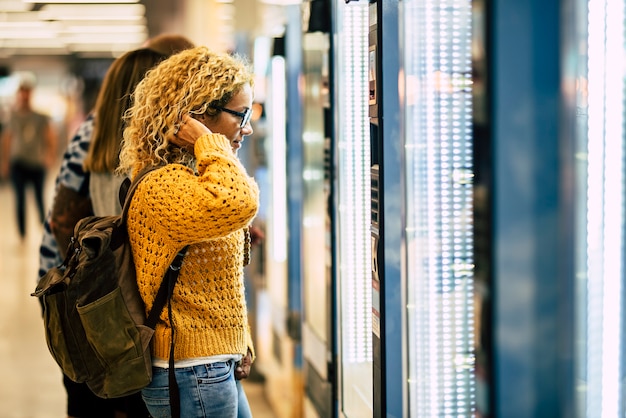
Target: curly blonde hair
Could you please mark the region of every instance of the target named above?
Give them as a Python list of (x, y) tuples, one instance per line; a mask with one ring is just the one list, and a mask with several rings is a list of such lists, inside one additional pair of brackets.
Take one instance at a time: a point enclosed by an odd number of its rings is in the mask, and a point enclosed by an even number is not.
[(165, 60), (149, 71), (135, 89), (133, 104), (123, 116), (126, 122), (117, 172), (121, 174), (134, 176), (145, 167), (176, 163), (194, 167), (194, 154), (170, 143), (183, 116), (192, 113), (214, 115), (219, 111), (214, 109), (225, 106), (246, 84), (253, 86), (254, 80), (252, 71), (247, 61), (242, 57), (225, 53), (214, 52), (205, 47), (196, 47), (176, 54)]

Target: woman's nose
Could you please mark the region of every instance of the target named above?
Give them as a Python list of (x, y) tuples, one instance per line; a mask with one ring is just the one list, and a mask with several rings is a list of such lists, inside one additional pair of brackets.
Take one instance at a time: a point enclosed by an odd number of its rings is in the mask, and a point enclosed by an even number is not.
[(242, 135), (247, 136), (252, 135), (253, 131), (253, 129), (250, 121), (248, 121), (248, 122), (241, 130)]

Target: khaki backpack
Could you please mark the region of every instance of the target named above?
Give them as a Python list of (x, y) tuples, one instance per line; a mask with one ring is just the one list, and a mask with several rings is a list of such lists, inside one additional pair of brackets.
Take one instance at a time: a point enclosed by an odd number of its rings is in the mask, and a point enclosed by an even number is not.
[(92, 216), (80, 220), (75, 227), (66, 258), (62, 265), (52, 268), (42, 277), (32, 295), (42, 299), (46, 341), (50, 352), (65, 374), (75, 382), (86, 383), (97, 396), (104, 398), (116, 398), (138, 392), (150, 383), (152, 376), (150, 344), (159, 315), (171, 295), (186, 248), (177, 255), (163, 281), (158, 292), (150, 316), (146, 317), (144, 304), (138, 290), (134, 264), (126, 227), (126, 217), (134, 191), (141, 180), (151, 169), (140, 174), (130, 186), (128, 178), (120, 189), (120, 200), (123, 204), (123, 214), (115, 216)]

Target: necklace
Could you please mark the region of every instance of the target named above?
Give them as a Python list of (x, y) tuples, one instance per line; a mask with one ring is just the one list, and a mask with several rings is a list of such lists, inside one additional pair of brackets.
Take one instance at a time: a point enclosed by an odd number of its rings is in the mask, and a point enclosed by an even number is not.
[(251, 243), (251, 237), (249, 227), (248, 227), (244, 229), (244, 254), (243, 265), (246, 266), (250, 263)]

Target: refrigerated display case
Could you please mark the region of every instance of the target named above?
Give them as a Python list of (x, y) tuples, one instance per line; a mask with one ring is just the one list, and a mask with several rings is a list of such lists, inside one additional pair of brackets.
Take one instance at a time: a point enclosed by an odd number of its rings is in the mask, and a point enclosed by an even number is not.
[(328, 160), (332, 145), (332, 134), (327, 127), (330, 122), (329, 47), (328, 34), (318, 31), (303, 34), (303, 72), (302, 76), (303, 126), (302, 144), (303, 150), (303, 180), (302, 197), (303, 205), (302, 250), (305, 255), (302, 259), (303, 289), (303, 313), (302, 336), (303, 366), (305, 397), (305, 417), (333, 417), (334, 380), (332, 372), (335, 368), (333, 352), (335, 345), (335, 326), (333, 322), (334, 278), (332, 273), (334, 244), (334, 219), (332, 202), (334, 195), (331, 183), (332, 171)]
[(299, 297), (294, 300), (293, 287), (299, 283), (300, 278), (291, 274), (292, 265), (300, 262), (300, 258), (293, 249), (292, 235), (299, 236), (298, 231), (291, 231), (290, 217), (299, 218), (290, 201), (292, 185), (288, 182), (290, 145), (294, 140), (287, 127), (287, 121), (289, 117), (288, 92), (292, 87), (288, 81), (288, 73), (283, 40), (279, 38), (274, 38), (274, 53), (268, 62), (267, 123), (266, 153), (268, 157), (267, 170), (267, 192), (264, 198), (267, 206), (264, 265), (266, 280), (266, 290), (261, 301), (264, 331), (259, 337), (257, 344), (259, 367), (264, 374), (268, 400), (277, 417), (297, 417), (302, 415), (301, 409), (302, 385), (299, 367), (299, 341), (293, 338), (297, 332), (297, 322), (292, 319), (298, 316), (293, 305), (301, 302)]
[(408, 384), (409, 417), (453, 416), (475, 416), (477, 407), (476, 388), (476, 340), (473, 220), (473, 179), (472, 34), (472, 3), (466, 0), (428, 1), (404, 0), (401, 14), (403, 71), (404, 135), (406, 198), (404, 211), (406, 218), (406, 260)]

